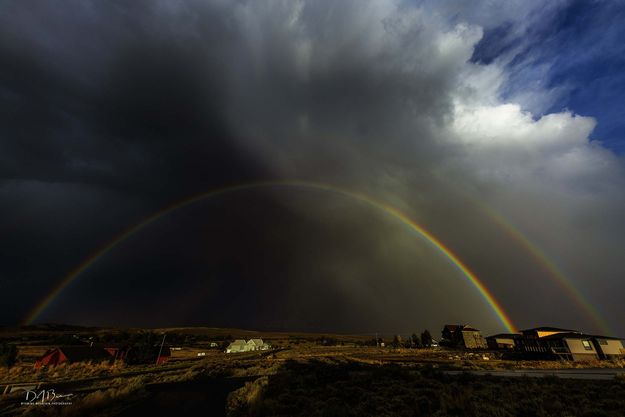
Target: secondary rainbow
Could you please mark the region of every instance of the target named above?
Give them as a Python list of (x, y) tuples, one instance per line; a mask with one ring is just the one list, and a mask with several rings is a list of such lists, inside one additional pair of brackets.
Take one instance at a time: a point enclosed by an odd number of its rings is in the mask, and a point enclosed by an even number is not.
[(605, 334), (615, 334), (607, 322), (590, 302), (575, 286), (571, 281), (558, 266), (539, 246), (525, 235), (522, 231), (493, 208), (482, 201), (451, 182), (438, 178), (446, 187), (451, 189), (457, 194), (462, 196), (469, 202), (480, 210), (494, 223), (501, 229), (514, 241), (534, 258), (535, 261), (546, 271), (548, 275), (575, 303), (581, 311), (585, 312), (592, 322)]
[(300, 187), (332, 192), (358, 200), (384, 212), (400, 221), (423, 239), (432, 245), (453, 263), (478, 291), (507, 331), (514, 332), (516, 328), (509, 317), (500, 304), (486, 286), (456, 255), (431, 233), (398, 209), (365, 194), (322, 183), (303, 181), (271, 181), (250, 183), (222, 188), (199, 194), (169, 206), (157, 212), (140, 222), (128, 228), (86, 259), (59, 282), (36, 306), (27, 316), (24, 323), (31, 324), (43, 313), (66, 288), (99, 259), (129, 237), (161, 218), (177, 210), (207, 198), (233, 192), (256, 188), (283, 187)]
[(483, 208), (489, 215), (494, 222), (503, 229), (519, 244), (523, 247), (547, 270), (549, 274), (564, 290), (576, 303), (581, 309), (586, 312), (596, 326), (603, 331), (604, 334), (613, 334), (612, 329), (595, 308), (580, 292), (571, 282), (554, 262), (548, 258), (546, 254), (534, 243), (527, 238), (518, 228), (508, 222), (498, 213), (485, 206)]

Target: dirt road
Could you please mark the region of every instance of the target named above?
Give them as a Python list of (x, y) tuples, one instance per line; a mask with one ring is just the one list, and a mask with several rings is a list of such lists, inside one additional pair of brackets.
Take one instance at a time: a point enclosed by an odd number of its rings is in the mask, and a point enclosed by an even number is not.
[(524, 376), (531, 377), (543, 377), (554, 376), (560, 378), (576, 379), (595, 380), (609, 380), (613, 379), (620, 374), (625, 375), (625, 369), (618, 369), (596, 368), (594, 369), (566, 369), (544, 370), (530, 370), (526, 369), (518, 370), (501, 370), (479, 371), (445, 371), (445, 373), (452, 375), (460, 374), (464, 372), (468, 372), (477, 375), (488, 375), (504, 377), (520, 377)]

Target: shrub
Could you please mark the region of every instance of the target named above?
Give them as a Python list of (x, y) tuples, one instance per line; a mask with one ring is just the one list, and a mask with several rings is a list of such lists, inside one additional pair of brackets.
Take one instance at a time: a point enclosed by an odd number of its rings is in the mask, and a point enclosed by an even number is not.
[(13, 344), (4, 343), (0, 345), (0, 366), (8, 368), (12, 367), (16, 363), (17, 355), (17, 347)]
[(239, 416), (253, 416), (258, 415), (260, 408), (264, 389), (268, 384), (268, 377), (262, 377), (250, 382), (246, 382), (244, 386), (241, 388), (232, 392), (228, 395), (226, 408), (228, 416), (234, 417)]

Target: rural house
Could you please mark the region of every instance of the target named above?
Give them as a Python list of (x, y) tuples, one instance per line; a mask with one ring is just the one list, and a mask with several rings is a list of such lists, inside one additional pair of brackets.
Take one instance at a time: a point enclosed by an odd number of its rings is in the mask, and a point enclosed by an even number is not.
[(621, 339), (606, 336), (594, 335), (587, 335), (575, 330), (564, 329), (552, 327), (538, 327), (522, 331), (523, 336), (515, 341), (519, 351), (523, 352), (525, 356), (537, 359), (560, 359), (578, 361), (586, 361), (600, 359), (615, 359), (625, 357), (625, 349)]
[(170, 347), (166, 346), (163, 346), (161, 350), (160, 348), (157, 354), (156, 362), (158, 365), (163, 364), (171, 359), (171, 351)]
[(529, 329), (522, 330), (523, 337), (527, 339), (539, 339), (543, 337), (561, 333), (581, 333), (575, 330), (564, 329), (553, 327), (537, 327)]
[(229, 344), (226, 349), (226, 353), (231, 353), (244, 352), (249, 351), (249, 348), (245, 340), (241, 339), (237, 339)]
[(153, 364), (155, 363), (159, 365), (168, 361), (171, 357), (171, 351), (170, 347), (165, 345), (161, 348), (160, 344), (148, 347), (137, 347), (139, 346), (130, 347), (124, 354), (124, 359), (127, 364)]
[(109, 343), (103, 346), (103, 347), (111, 356), (113, 360), (124, 360), (129, 350), (129, 346), (122, 344), (115, 344)]
[(110, 353), (102, 347), (86, 346), (64, 346), (49, 350), (39, 359), (35, 363), (35, 368), (40, 368), (43, 366), (55, 366), (63, 363), (92, 362), (96, 362), (97, 363), (107, 361), (111, 362), (113, 358)]
[(442, 331), (442, 338), (446, 340), (450, 345), (454, 346), (463, 347), (467, 349), (486, 349), (487, 345), (486, 341), (479, 330), (468, 325), (445, 325)]
[(573, 333), (557, 333), (541, 338), (541, 342), (550, 350), (550, 353), (561, 359), (577, 361), (586, 361), (597, 360), (599, 357), (594, 345), (591, 337), (575, 332)]
[(226, 349), (226, 353), (232, 353), (253, 351), (262, 350), (266, 350), (270, 349), (270, 345), (265, 342), (261, 339), (251, 339), (247, 341), (239, 339), (231, 343)]
[(247, 344), (250, 348), (250, 350), (268, 350), (270, 346), (261, 339), (259, 338), (257, 339), (250, 339), (247, 343)]
[(170, 360), (171, 358), (171, 352), (169, 348), (163, 348), (162, 352), (160, 354), (157, 359), (157, 364), (162, 364)]
[(595, 348), (598, 354), (600, 359), (618, 359), (625, 358), (625, 347), (623, 344), (623, 340), (617, 338), (605, 336), (592, 336), (592, 340)]
[(487, 344), (489, 349), (496, 350), (516, 350), (516, 341), (523, 337), (518, 333), (501, 333), (499, 334), (493, 335), (486, 338)]
[[(554, 357), (554, 353), (548, 343), (544, 338), (560, 334), (582, 334), (579, 332), (574, 330), (557, 328), (555, 327), (538, 327), (520, 331), (522, 334), (522, 338), (517, 341), (517, 348), (527, 356), (536, 359), (551, 359)], [(552, 341), (552, 344), (556, 343)]]
[(458, 329), (462, 327), (462, 325), (445, 325), (441, 333), (442, 335), (442, 339), (452, 343), (453, 345), (456, 340), (456, 337)]

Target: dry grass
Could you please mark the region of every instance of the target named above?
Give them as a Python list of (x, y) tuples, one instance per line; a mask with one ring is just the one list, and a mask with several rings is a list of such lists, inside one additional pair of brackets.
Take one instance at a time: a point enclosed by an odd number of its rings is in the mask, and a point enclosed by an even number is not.
[(86, 394), (73, 396), (71, 399), (72, 404), (67, 406), (49, 407), (26, 407), (23, 412), (22, 416), (27, 417), (35, 416), (56, 417), (97, 416), (104, 416), (113, 415), (119, 410), (126, 406), (133, 401), (140, 399), (145, 393), (144, 389), (146, 380), (144, 377), (135, 377), (117, 381), (116, 385), (107, 389), (97, 390)]
[(39, 345), (18, 345), (18, 361), (26, 363), (34, 364), (35, 361), (44, 354), (50, 349), (55, 346)]
[(112, 364), (106, 362), (94, 363), (86, 362), (70, 364), (63, 363), (57, 366), (45, 367), (34, 369), (32, 365), (19, 364), (8, 369), (5, 368), (0, 371), (0, 380), (16, 382), (37, 380), (38, 381), (55, 381), (72, 380), (97, 377), (105, 376), (122, 373), (127, 367), (123, 362), (118, 361)]
[(246, 382), (243, 387), (230, 393), (227, 399), (226, 409), (228, 417), (233, 417), (254, 416), (258, 415), (262, 402), (263, 393), (269, 382), (268, 377), (262, 377), (250, 382)]
[[(203, 348), (189, 347), (185, 347), (180, 350), (171, 350), (171, 360), (188, 360), (201, 358), (203, 359), (209, 357), (221, 356), (223, 353), (222, 351), (214, 348)], [(199, 357), (197, 353), (204, 353), (206, 356)]]
[[(172, 368), (184, 368), (190, 378), (196, 372), (188, 369), (195, 367), (224, 366), (232, 370), (233, 376), (261, 376), (275, 373), (280, 364), (290, 360), (304, 360), (313, 359), (331, 362), (353, 361), (370, 364), (395, 363), (406, 366), (418, 364), (429, 364), (435, 367), (474, 370), (552, 369), (613, 368), (625, 368), (625, 360), (581, 362), (561, 361), (517, 361), (501, 360), (497, 353), (482, 352), (478, 353), (438, 349), (387, 349), (372, 347), (356, 347), (322, 346), (310, 343), (303, 343), (294, 348), (266, 353), (250, 352), (238, 354), (226, 354), (217, 350), (206, 350), (206, 355), (199, 360), (196, 352), (205, 350), (194, 348), (185, 348), (180, 351), (174, 351), (173, 361), (163, 366), (144, 365), (128, 366), (120, 362), (111, 365), (107, 363), (85, 363), (67, 364), (35, 370), (32, 365), (20, 363), (10, 368), (0, 368), (0, 381), (9, 382), (22, 382), (39, 381), (46, 382), (78, 380), (90, 378), (122, 376), (127, 373), (162, 371)], [(489, 359), (484, 361), (484, 355)]]
[[(577, 416), (581, 417), (600, 416), (621, 416), (625, 405), (625, 383), (618, 381), (592, 381), (551, 378), (505, 378), (467, 374), (449, 375), (426, 367), (419, 371), (394, 364), (379, 366), (365, 365), (361, 363), (332, 364), (319, 361), (291, 362), (257, 392), (252, 387), (248, 387), (240, 393), (231, 416), (253, 415), (264, 416), (278, 415), (301, 416), (361, 416), (365, 415), (404, 416), (468, 416), (472, 417), (511, 416)], [(245, 408), (248, 393), (254, 408)]]

